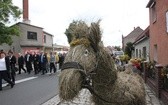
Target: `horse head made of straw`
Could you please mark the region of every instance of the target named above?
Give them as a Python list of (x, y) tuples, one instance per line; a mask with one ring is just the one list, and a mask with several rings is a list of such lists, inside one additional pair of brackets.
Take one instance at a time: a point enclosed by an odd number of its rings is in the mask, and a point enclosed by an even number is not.
[[(126, 89), (130, 90), (129, 89), (128, 86), (123, 85), (120, 81), (121, 77), (117, 81), (118, 76), (117, 72), (114, 67), (113, 59), (111, 57), (105, 50), (101, 44), (101, 33), (99, 25), (100, 20), (96, 23), (91, 23), (91, 24), (90, 28), (89, 26), (85, 24), (80, 22), (76, 24), (76, 27), (73, 27), (73, 32), (71, 29), (71, 33), (72, 37), (69, 39), (70, 45), (70, 49), (65, 58), (64, 63), (62, 67), (62, 71), (60, 75), (59, 82), (59, 91), (60, 89), (59, 95), (61, 100), (69, 101), (73, 100), (77, 95), (78, 97), (79, 91), (83, 88), (88, 88), (93, 94), (92, 100), (94, 101), (96, 105), (137, 105), (142, 105), (140, 104), (135, 104), (132, 100), (131, 104), (129, 100), (134, 97), (129, 94), (130, 93), (125, 93)], [(127, 99), (128, 100), (128, 104), (124, 104), (122, 103), (126, 103)], [(126, 95), (130, 96), (128, 98), (124, 98), (128, 96)], [(123, 89), (124, 90), (119, 90), (119, 89)], [(119, 93), (116, 92), (119, 91)]]

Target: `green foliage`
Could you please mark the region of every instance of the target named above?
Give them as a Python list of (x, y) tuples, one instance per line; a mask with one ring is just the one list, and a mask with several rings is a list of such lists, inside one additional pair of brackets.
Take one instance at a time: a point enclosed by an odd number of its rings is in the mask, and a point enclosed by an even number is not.
[(20, 18), (21, 12), (19, 8), (19, 7), (13, 5), (12, 0), (0, 0), (0, 22), (9, 22), (11, 15), (15, 20), (19, 18)]
[(114, 46), (114, 47), (117, 51), (121, 51), (121, 50), (120, 46)]
[(0, 45), (4, 43), (6, 43), (10, 45), (12, 44), (12, 36), (15, 35), (19, 35), (19, 28), (16, 26), (12, 26), (10, 27), (6, 26), (6, 23), (10, 23), (10, 19), (13, 18), (14, 20), (18, 20), (16, 19), (20, 18), (21, 13), (21, 9), (20, 11), (19, 7), (15, 6), (12, 4), (12, 0), (0, 0)]
[(132, 53), (133, 49), (134, 51), (133, 43), (129, 42), (126, 44), (125, 50), (125, 54), (129, 56), (131, 59)]
[(168, 79), (167, 74), (168, 76), (168, 65), (164, 66), (161, 72), (162, 74), (162, 76), (166, 76)]
[(16, 26), (8, 27), (6, 26), (2, 23), (0, 23), (0, 45), (4, 43), (8, 43), (6, 44), (11, 45), (13, 41), (12, 40), (12, 36), (14, 35), (18, 36), (20, 32), (19, 29), (19, 27), (15, 25)]
[(119, 60), (123, 61), (127, 61), (131, 58), (127, 55), (122, 55), (118, 57), (121, 59)]

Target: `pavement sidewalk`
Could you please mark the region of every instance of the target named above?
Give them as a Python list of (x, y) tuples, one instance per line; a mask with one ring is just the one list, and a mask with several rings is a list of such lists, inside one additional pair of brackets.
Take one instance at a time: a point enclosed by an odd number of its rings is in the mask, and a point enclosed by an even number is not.
[[(95, 104), (91, 102), (90, 98), (91, 94), (90, 93), (87, 89), (82, 89), (84, 90), (81, 90), (79, 97), (74, 99), (72, 102), (60, 102), (59, 96), (57, 95), (41, 105), (93, 105)], [(152, 90), (151, 90), (149, 86), (145, 85), (146, 95), (146, 105), (164, 105), (156, 96)]]

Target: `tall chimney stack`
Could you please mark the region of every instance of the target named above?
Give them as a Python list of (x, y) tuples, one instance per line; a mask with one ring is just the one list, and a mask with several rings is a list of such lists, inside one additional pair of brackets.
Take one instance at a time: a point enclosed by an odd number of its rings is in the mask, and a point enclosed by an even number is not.
[(23, 22), (29, 24), (30, 24), (29, 15), (29, 11), (28, 0), (23, 0)]

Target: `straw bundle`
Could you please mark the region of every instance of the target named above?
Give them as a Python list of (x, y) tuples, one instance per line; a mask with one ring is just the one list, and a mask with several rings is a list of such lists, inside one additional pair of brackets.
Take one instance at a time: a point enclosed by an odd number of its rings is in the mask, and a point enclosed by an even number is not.
[[(78, 93), (81, 89), (82, 83), (84, 81), (84, 77), (83, 76), (80, 72), (81, 72), (81, 70), (75, 69), (69, 69), (67, 70), (63, 70), (60, 75), (59, 82), (59, 87), (60, 91), (59, 95), (61, 99), (63, 99), (67, 101), (73, 100), (77, 95), (78, 97)], [(84, 69), (86, 70), (90, 70), (92, 71), (94, 67), (95, 66), (91, 63), (95, 60), (95, 55), (93, 54), (88, 55), (88, 57), (87, 58), (85, 52), (86, 48), (86, 45), (85, 47), (82, 43), (82, 45), (80, 45), (76, 47), (71, 47), (71, 49), (66, 56), (65, 60), (64, 61), (64, 62), (68, 62), (75, 61), (82, 65), (83, 65)], [(93, 50), (91, 50), (90, 53), (93, 53)], [(82, 71), (85, 72), (91, 72), (89, 71)]]
[[(66, 35), (69, 36), (69, 42), (71, 46), (71, 47), (66, 57), (64, 62), (77, 62), (81, 65), (82, 65), (84, 69), (82, 72), (84, 72), (87, 74), (91, 72), (95, 72), (95, 74), (91, 76), (93, 86), (93, 90), (97, 93), (98, 97), (93, 94), (92, 100), (95, 102), (95, 105), (144, 105), (145, 103), (145, 92), (144, 88), (143, 81), (140, 76), (133, 73), (125, 72), (119, 72), (115, 69), (113, 60), (111, 57), (99, 43), (101, 42), (101, 32), (99, 26), (99, 21), (96, 23), (92, 23), (90, 27), (86, 25), (86, 24), (82, 22), (78, 22), (71, 24), (71, 26), (68, 30)], [(79, 92), (82, 88), (82, 86), (84, 79), (85, 79), (80, 70), (72, 68), (64, 70), (63, 70), (60, 75), (59, 81), (60, 91), (59, 95), (62, 100), (70, 101), (74, 99), (74, 98), (78, 96)], [(99, 97), (100, 97), (106, 100), (106, 101), (100, 99)]]
[(65, 100), (67, 101), (71, 101), (74, 97), (78, 95), (78, 94), (81, 89), (82, 80), (83, 81), (80, 73), (76, 70), (64, 70), (66, 71), (62, 72), (60, 76), (62, 78), (59, 80), (60, 86), (59, 84), (60, 88), (59, 98), (60, 96), (60, 98)]

